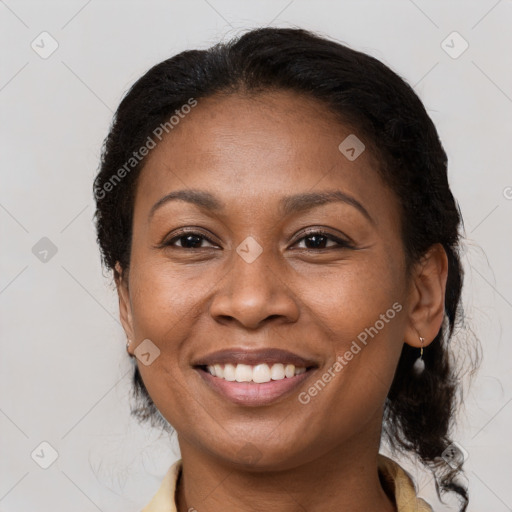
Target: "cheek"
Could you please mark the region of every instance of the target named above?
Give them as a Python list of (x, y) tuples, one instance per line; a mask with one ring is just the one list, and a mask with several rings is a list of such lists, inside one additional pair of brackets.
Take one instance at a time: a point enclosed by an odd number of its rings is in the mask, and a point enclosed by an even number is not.
[(145, 386), (154, 404), (170, 424), (179, 431), (189, 428), (188, 417), (194, 413), (182, 414), (190, 409), (190, 404), (194, 399), (185, 380), (181, 363), (187, 338), (190, 333), (190, 326), (196, 322), (200, 309), (205, 287), (200, 285), (200, 279), (187, 279), (184, 273), (172, 269), (170, 265), (157, 262), (149, 262), (147, 257), (145, 264), (133, 264), (130, 277), (133, 323), (136, 338), (139, 343), (148, 338), (158, 349), (158, 355), (150, 365), (144, 365), (141, 359), (137, 361), (138, 367)]
[[(155, 352), (159, 355), (151, 364), (147, 366), (138, 361), (139, 370), (146, 386), (157, 407), (172, 411), (180, 408), (183, 392), (182, 371), (187, 368), (181, 368), (187, 338), (190, 334), (191, 327), (197, 324), (204, 306), (205, 290), (209, 289), (205, 280), (208, 273), (198, 273), (205, 278), (197, 277), (193, 279), (187, 276), (187, 272), (172, 269), (168, 263), (148, 262), (149, 257), (144, 265), (133, 263), (130, 275), (130, 287), (133, 324), (137, 344), (147, 339), (156, 346)], [(163, 403), (159, 403), (160, 397), (164, 397)]]
[(193, 272), (174, 268), (167, 263), (154, 262), (136, 266), (132, 286), (132, 306), (134, 325), (138, 338), (145, 337), (163, 342), (175, 339), (177, 334), (193, 321), (200, 312), (206, 292), (209, 288), (207, 282), (211, 274), (196, 268)]
[(386, 335), (392, 331), (396, 333), (400, 330), (400, 323), (395, 320), (401, 315), (396, 315), (397, 305), (393, 310), (393, 304), (399, 302), (403, 308), (404, 292), (403, 271), (396, 259), (380, 251), (363, 254), (329, 272), (315, 275), (310, 272), (301, 277), (300, 296), (305, 306), (311, 308), (312, 319), (325, 327), (326, 331), (338, 351), (343, 350), (347, 343), (378, 322), (377, 329)]
[(350, 417), (356, 424), (380, 407), (386, 396), (393, 377), (403, 343), (402, 338), (405, 326), (404, 313), (403, 277), (401, 268), (390, 258), (381, 257), (355, 263), (317, 281), (314, 292), (311, 287), (304, 286), (304, 300), (313, 306), (312, 318), (322, 327), (325, 337), (330, 340), (328, 363), (321, 370), (315, 385), (307, 391), (303, 401), (323, 403), (318, 412), (326, 409), (332, 411), (332, 416), (327, 421), (332, 422), (333, 428), (341, 421)]

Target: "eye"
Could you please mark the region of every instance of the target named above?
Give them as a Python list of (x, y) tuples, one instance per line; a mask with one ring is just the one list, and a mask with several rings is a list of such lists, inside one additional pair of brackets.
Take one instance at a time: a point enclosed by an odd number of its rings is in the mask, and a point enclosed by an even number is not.
[[(355, 248), (350, 242), (341, 239), (323, 230), (310, 231), (306, 236), (299, 239), (298, 244), (305, 240), (305, 247), (300, 247), (308, 250), (315, 249), (326, 249), (349, 248)], [(327, 246), (328, 242), (334, 242), (334, 244), (330, 246)]]
[[(201, 233), (197, 232), (190, 231), (188, 232), (183, 232), (169, 240), (162, 243), (162, 247), (174, 247), (186, 249), (200, 249), (205, 247), (201, 245), (204, 240), (213, 246), (217, 247), (211, 240)], [(174, 242), (178, 242), (181, 244), (178, 245)]]
[[(308, 233), (295, 243), (300, 245), (304, 241), (305, 246), (298, 248), (309, 250), (315, 250), (347, 248), (354, 248), (353, 244), (345, 240), (339, 238), (323, 230), (316, 230)], [(193, 231), (182, 231), (180, 234), (162, 243), (160, 247), (169, 247), (186, 249), (190, 250), (197, 249), (208, 248), (208, 246), (201, 245), (205, 242), (211, 247), (219, 247), (202, 233)], [(328, 245), (330, 241), (332, 245)]]

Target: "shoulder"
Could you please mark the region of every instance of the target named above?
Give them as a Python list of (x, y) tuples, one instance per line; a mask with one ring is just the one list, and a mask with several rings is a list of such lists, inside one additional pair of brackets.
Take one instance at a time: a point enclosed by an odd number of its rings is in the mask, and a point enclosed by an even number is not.
[(378, 456), (378, 467), (380, 476), (384, 486), (386, 486), (386, 490), (394, 496), (398, 512), (433, 512), (432, 508), (422, 499), (417, 496), (415, 487), (411, 477), (398, 463), (380, 453)]
[(175, 498), (176, 485), (181, 472), (182, 464), (182, 459), (178, 459), (175, 463), (171, 465), (164, 477), (156, 493), (146, 507), (140, 512), (177, 512)]

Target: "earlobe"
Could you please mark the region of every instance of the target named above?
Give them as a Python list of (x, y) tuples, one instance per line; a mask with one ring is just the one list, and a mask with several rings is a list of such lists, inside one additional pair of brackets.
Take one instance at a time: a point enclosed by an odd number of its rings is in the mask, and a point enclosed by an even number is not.
[(413, 273), (409, 296), (409, 302), (408, 323), (406, 328), (404, 341), (411, 346), (420, 348), (421, 343), (420, 337), (424, 339), (423, 346), (428, 346), (436, 337), (442, 325), (445, 312), (445, 295), (448, 272), (448, 259), (444, 247), (439, 243), (432, 245), (424, 256), (417, 264)]
[[(114, 276), (119, 300), (119, 311), (121, 323), (125, 332), (127, 339), (134, 340), (133, 322), (127, 277), (120, 265), (117, 261), (115, 268)], [(131, 345), (127, 345), (127, 349), (130, 354), (132, 349)]]

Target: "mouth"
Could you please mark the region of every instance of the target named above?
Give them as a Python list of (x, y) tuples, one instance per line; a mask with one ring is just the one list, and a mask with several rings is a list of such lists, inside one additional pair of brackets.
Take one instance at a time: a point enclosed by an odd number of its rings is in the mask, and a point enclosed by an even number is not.
[(281, 400), (290, 395), (309, 378), (319, 366), (317, 362), (280, 349), (268, 349), (257, 351), (235, 350), (224, 350), (209, 355), (194, 362), (193, 367), (210, 391), (235, 404), (253, 407), (267, 405)]

